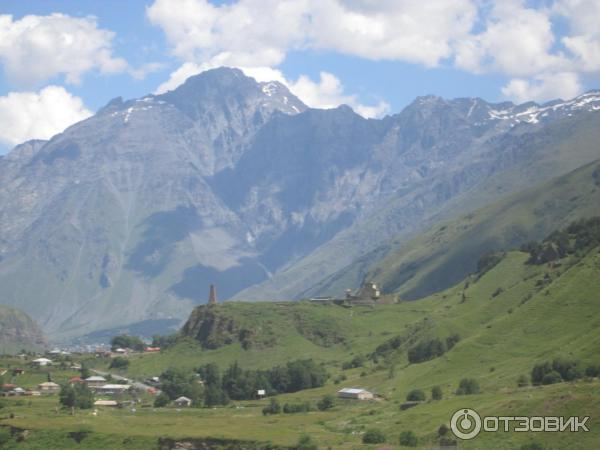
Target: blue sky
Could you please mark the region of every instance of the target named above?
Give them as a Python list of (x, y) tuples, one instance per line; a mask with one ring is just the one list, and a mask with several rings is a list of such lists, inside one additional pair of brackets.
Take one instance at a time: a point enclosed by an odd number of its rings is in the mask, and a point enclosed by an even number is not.
[(431, 94), (449, 98), (478, 96), (490, 101), (544, 101), (558, 97), (569, 98), (600, 85), (600, 0), (427, 0), (243, 0), (212, 2), (205, 0), (44, 0), (34, 1), (0, 0), (0, 153), (29, 138), (47, 138), (96, 111), (114, 97), (132, 98), (172, 89), (194, 73), (222, 65), (235, 66), (261, 81), (277, 78), (311, 107), (333, 107), (345, 102), (367, 118), (398, 112), (417, 96)]

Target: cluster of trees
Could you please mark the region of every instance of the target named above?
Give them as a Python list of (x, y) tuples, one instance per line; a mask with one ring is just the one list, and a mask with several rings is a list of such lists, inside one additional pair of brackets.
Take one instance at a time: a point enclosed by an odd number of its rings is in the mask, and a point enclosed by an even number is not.
[(168, 335), (161, 335), (157, 334), (152, 336), (152, 342), (151, 347), (159, 347), (162, 349), (164, 349), (172, 346), (178, 342), (180, 338), (180, 335), (176, 333)]
[(130, 362), (128, 358), (122, 357), (116, 357), (111, 360), (109, 367), (110, 368), (121, 369), (125, 369), (129, 366)]
[(73, 408), (88, 409), (92, 408), (94, 401), (94, 397), (92, 391), (84, 384), (78, 383), (74, 385), (68, 384), (62, 385), (59, 395), (59, 403), (66, 407)]
[[(314, 408), (309, 402), (295, 403), (297, 404), (289, 403), (285, 403), (282, 408), (276, 398), (271, 398), (270, 402), (262, 411), (263, 415), (279, 414), (280, 413), (288, 414), (308, 412), (314, 410)], [(331, 396), (326, 396), (317, 403), (317, 409), (323, 411), (332, 408), (335, 404), (335, 399)]]
[(323, 386), (328, 378), (328, 374), (322, 365), (317, 364), (312, 359), (291, 361), (282, 366), (277, 366), (269, 370), (243, 370), (235, 361), (222, 374), (217, 365), (211, 363), (200, 367), (197, 372), (204, 382), (204, 389), (203, 400), (205, 405), (209, 406), (226, 404), (231, 400), (246, 400), (255, 398), (258, 390), (265, 390), (267, 395), (292, 392)]
[[(424, 391), (419, 389), (414, 389), (407, 394), (406, 401), (426, 401), (426, 395)], [(434, 386), (431, 390), (431, 400), (441, 400), (443, 396), (443, 392), (439, 386)]]
[[(375, 428), (371, 428), (366, 431), (363, 435), (362, 442), (366, 444), (379, 444), (384, 443), (388, 440), (384, 432), (380, 430)], [(407, 430), (400, 433), (399, 440), (400, 446), (407, 447), (416, 447), (418, 444), (418, 440), (416, 434), (412, 431)]]
[(139, 338), (134, 336), (124, 334), (113, 337), (111, 340), (111, 348), (113, 351), (118, 348), (126, 348), (137, 351), (143, 351), (146, 346), (144, 342)]
[(476, 379), (470, 378), (464, 378), (459, 382), (459, 386), (456, 392), (457, 395), (471, 395), (480, 393), (480, 388), (479, 384)]
[(430, 360), (443, 355), (445, 353), (453, 348), (456, 343), (460, 341), (460, 336), (458, 334), (454, 334), (443, 340), (436, 338), (421, 342), (408, 350), (408, 359), (410, 363), (418, 363)]
[(191, 372), (181, 368), (169, 368), (160, 375), (161, 383), (161, 388), (162, 394), (157, 397), (155, 401), (155, 406), (160, 407), (165, 406), (172, 400), (174, 400), (181, 396), (184, 396), (192, 400), (192, 406), (201, 406), (203, 402), (203, 398), (205, 391), (200, 383), (197, 375)]
[(582, 378), (586, 376), (591, 378), (600, 376), (600, 366), (594, 365), (590, 365), (584, 369), (580, 361), (561, 359), (555, 359), (552, 361), (548, 361), (537, 364), (533, 367), (531, 374), (531, 380), (534, 385), (545, 385), (558, 383), (564, 381), (573, 381)]
[(365, 365), (366, 361), (366, 357), (363, 355), (357, 355), (351, 360), (343, 363), (342, 366), (342, 370), (346, 370), (354, 368), (362, 367)]
[[(273, 395), (286, 392), (293, 392), (323, 386), (327, 380), (328, 375), (323, 366), (316, 364), (312, 359), (289, 361), (286, 365), (275, 367), (269, 370), (244, 370), (238, 365), (237, 361), (232, 364), (222, 373), (217, 365), (213, 363), (206, 364), (198, 368), (196, 373), (180, 369), (171, 368), (160, 375), (162, 394), (155, 399), (155, 406), (165, 406), (171, 401), (181, 396), (185, 396), (192, 400), (192, 404), (197, 406), (202, 405), (208, 406), (225, 405), (232, 400), (249, 400), (255, 398), (259, 390), (264, 390), (267, 395)], [(296, 405), (288, 405), (289, 412), (299, 412), (294, 410), (300, 408)]]
[(527, 264), (543, 264), (558, 260), (570, 254), (577, 254), (600, 245), (600, 217), (594, 217), (592, 218), (579, 220), (572, 223), (566, 228), (562, 230), (555, 231), (540, 243), (535, 241), (527, 243), (521, 246), (521, 250), (530, 254)]

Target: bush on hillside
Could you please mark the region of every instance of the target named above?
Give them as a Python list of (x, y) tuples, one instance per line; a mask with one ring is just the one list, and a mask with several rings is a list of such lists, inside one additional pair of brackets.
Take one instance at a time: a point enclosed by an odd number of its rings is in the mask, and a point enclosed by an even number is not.
[(456, 343), (460, 341), (460, 337), (458, 334), (454, 334), (443, 340), (437, 338), (422, 342), (413, 347), (408, 350), (408, 359), (410, 363), (418, 363), (430, 360), (441, 356), (454, 347)]
[(126, 348), (131, 349), (137, 351), (143, 351), (146, 346), (142, 340), (137, 337), (124, 334), (113, 337), (111, 340), (111, 348), (113, 351), (118, 348)]
[(434, 400), (441, 400), (443, 396), (443, 394), (442, 390), (440, 386), (434, 386), (431, 391), (431, 398)]
[(475, 379), (469, 378), (463, 378), (460, 382), (458, 388), (456, 392), (457, 395), (470, 395), (477, 394), (481, 391), (478, 383)]
[(122, 357), (116, 357), (111, 360), (109, 367), (110, 368), (121, 369), (125, 369), (129, 366), (130, 362), (128, 358)]
[(399, 442), (400, 446), (411, 447), (416, 447), (418, 443), (417, 437), (414, 432), (410, 431), (404, 431), (400, 434), (399, 438)]
[(335, 398), (331, 395), (325, 395), (317, 404), (317, 408), (322, 411), (330, 409), (334, 407), (335, 405)]
[(318, 450), (317, 444), (316, 446), (309, 435), (303, 435), (299, 438), (298, 443), (295, 447), (295, 450)]
[(169, 404), (170, 400), (169, 396), (167, 395), (163, 392), (161, 392), (155, 399), (154, 403), (154, 407), (158, 408), (167, 406)]
[(579, 361), (562, 359), (557, 358), (551, 362), (547, 361), (537, 364), (532, 368), (531, 378), (533, 385), (546, 384), (552, 384), (564, 381), (573, 381), (582, 378), (584, 374)]
[(424, 392), (422, 390), (418, 389), (413, 389), (415, 390), (410, 391), (407, 396), (406, 399), (408, 401), (424, 401), (426, 400), (426, 396)]
[(529, 385), (529, 378), (525, 375), (520, 375), (517, 380), (517, 383), (518, 387), (525, 387)]
[(386, 436), (381, 430), (377, 429), (370, 429), (365, 432), (362, 438), (362, 442), (366, 444), (375, 444), (384, 443), (386, 440)]
[(276, 398), (271, 398), (269, 405), (265, 406), (262, 411), (263, 415), (279, 414), (281, 411), (281, 407), (279, 403)]

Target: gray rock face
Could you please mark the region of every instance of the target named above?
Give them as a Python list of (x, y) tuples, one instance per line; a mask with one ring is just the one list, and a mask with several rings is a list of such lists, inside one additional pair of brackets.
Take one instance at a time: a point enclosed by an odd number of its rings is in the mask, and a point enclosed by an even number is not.
[(69, 337), (140, 320), (186, 318), (193, 305), (207, 301), (209, 283), (217, 284), (220, 298), (296, 298), (315, 283), (386, 241), (400, 230), (415, 231), (495, 171), (511, 169), (536, 152), (520, 155), (519, 143), (548, 124), (568, 120), (586, 120), (600, 104), (600, 95), (596, 92), (571, 101), (541, 106), (492, 105), (478, 99), (443, 100), (435, 97), (420, 98), (398, 115), (380, 120), (365, 120), (346, 107), (323, 111), (308, 109), (280, 83), (258, 83), (238, 70), (221, 68), (188, 79), (184, 85), (166, 94), (127, 101), (116, 98), (94, 116), (71, 127), (49, 140), (24, 143), (0, 161), (0, 292), (4, 303), (15, 305), (32, 315), (54, 337)]

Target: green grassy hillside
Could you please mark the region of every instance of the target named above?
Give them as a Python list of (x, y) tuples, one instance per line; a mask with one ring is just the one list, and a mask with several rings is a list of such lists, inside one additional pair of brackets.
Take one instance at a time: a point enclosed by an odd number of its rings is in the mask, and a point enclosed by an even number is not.
[(370, 266), (367, 278), (378, 282), (384, 292), (394, 292), (406, 299), (420, 298), (455, 284), (476, 269), (479, 258), (487, 252), (517, 247), (526, 241), (542, 238), (555, 229), (563, 227), (577, 218), (594, 216), (600, 213), (600, 162), (595, 162), (563, 176), (529, 190), (521, 192), (460, 218), (439, 224), (405, 244)]
[[(600, 440), (600, 429), (595, 425), (600, 414), (600, 381), (590, 378), (550, 385), (518, 387), (517, 380), (521, 375), (530, 376), (533, 365), (558, 358), (578, 361), (580, 369), (600, 365), (600, 295), (600, 246), (570, 254), (551, 264), (526, 264), (530, 254), (517, 251), (506, 252), (496, 266), (483, 273), (473, 274), (454, 286), (417, 302), (351, 308), (306, 302), (290, 303), (228, 303), (197, 309), (184, 329), (187, 334), (175, 345), (157, 354), (132, 356), (126, 374), (135, 378), (159, 374), (170, 366), (192, 369), (212, 361), (224, 369), (236, 360), (243, 369), (269, 368), (293, 359), (312, 358), (324, 364), (331, 377), (323, 387), (277, 396), (280, 403), (316, 402), (326, 394), (333, 394), (342, 387), (364, 387), (381, 395), (375, 402), (339, 402), (332, 410), (262, 416), (261, 411), (268, 401), (238, 401), (224, 408), (189, 410), (165, 426), (173, 410), (103, 413), (101, 419), (58, 417), (48, 422), (42, 409), (6, 422), (16, 426), (62, 430), (84, 423), (98, 433), (124, 433), (141, 439), (155, 436), (240, 438), (273, 442), (279, 445), (293, 445), (301, 434), (308, 433), (324, 448), (376, 448), (361, 444), (362, 432), (373, 427), (383, 430), (394, 449), (401, 431), (414, 430), (423, 450), (435, 444), (438, 426), (448, 422), (454, 410), (471, 407), (486, 415), (588, 415), (592, 417), (590, 433), (487, 433), (460, 445), (464, 449), (513, 450), (532, 440), (554, 449), (592, 450)], [(409, 363), (408, 352), (418, 344), (437, 338), (443, 339), (458, 334), (461, 339), (445, 354), (424, 362)], [(404, 411), (400, 408), (410, 390), (421, 389), (427, 394), (428, 402)], [(462, 378), (475, 378), (482, 392), (468, 397), (454, 394)], [(430, 389), (435, 386), (441, 387), (443, 400), (430, 401)], [(358, 356), (364, 362), (358, 367), (344, 370), (342, 366)], [(98, 359), (97, 366), (107, 368), (109, 363)]]

